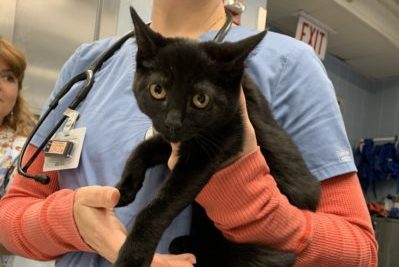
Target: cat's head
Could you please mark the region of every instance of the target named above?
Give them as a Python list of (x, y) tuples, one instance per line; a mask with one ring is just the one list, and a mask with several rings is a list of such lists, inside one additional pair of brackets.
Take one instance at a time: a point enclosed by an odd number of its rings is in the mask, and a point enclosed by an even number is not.
[(216, 129), (223, 126), (239, 110), (239, 95), (244, 65), (244, 61), (248, 55), (264, 37), (264, 32), (234, 43), (198, 42), (192, 40), (179, 38), (166, 38), (153, 31), (142, 21), (133, 8), (131, 8), (131, 14), (135, 30), (136, 40), (138, 49), (136, 57), (136, 72), (134, 80), (133, 89), (139, 107), (152, 121), (155, 129), (166, 139), (173, 142), (183, 141)]

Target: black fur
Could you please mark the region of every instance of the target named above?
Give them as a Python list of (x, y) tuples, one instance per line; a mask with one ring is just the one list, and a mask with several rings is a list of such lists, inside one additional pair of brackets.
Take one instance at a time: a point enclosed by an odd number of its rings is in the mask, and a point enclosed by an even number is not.
[[(158, 135), (142, 143), (133, 151), (126, 164), (121, 180), (117, 186), (121, 193), (121, 199), (117, 206), (124, 206), (132, 202), (142, 185), (146, 170), (154, 165), (167, 163), (171, 150), (169, 142), (180, 142), (179, 160), (156, 197), (137, 217), (133, 228), (121, 249), (115, 267), (149, 267), (157, 245), (164, 231), (179, 212), (192, 203), (199, 192), (222, 164), (236, 155), (243, 149), (243, 123), (239, 101), (240, 86), (242, 82), (246, 98), (248, 113), (255, 130), (258, 143), (269, 164), (273, 176), (276, 180), (280, 190), (287, 196), (290, 202), (300, 208), (314, 210), (317, 205), (319, 197), (319, 184), (308, 170), (296, 146), (274, 119), (266, 101), (257, 88), (244, 73), (244, 61), (248, 55), (265, 36), (263, 32), (235, 43), (198, 42), (179, 38), (165, 38), (149, 29), (131, 8), (138, 48), (137, 55), (137, 68), (134, 80), (133, 89), (139, 108), (151, 118)], [(172, 252), (181, 253), (182, 243), (187, 251), (199, 246), (197, 258), (201, 266), (240, 267), (291, 266), (295, 261), (295, 255), (249, 244), (237, 244), (227, 241), (208, 219), (203, 221), (206, 216), (200, 208), (196, 207), (198, 218), (193, 217), (201, 234), (192, 240), (177, 240), (171, 246)], [(198, 94), (201, 103), (209, 96), (209, 104), (202, 108), (195, 106), (193, 98)], [(156, 99), (150, 92), (150, 88), (154, 88)]]

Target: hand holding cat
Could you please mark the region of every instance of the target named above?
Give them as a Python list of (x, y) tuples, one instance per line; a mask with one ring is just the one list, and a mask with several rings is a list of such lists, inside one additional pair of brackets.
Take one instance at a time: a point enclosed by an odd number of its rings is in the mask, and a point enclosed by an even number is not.
[(116, 188), (108, 186), (86, 186), (78, 189), (75, 196), (74, 207), (74, 216), (76, 225), (81, 236), (86, 243), (87, 244), (98, 253), (112, 263), (116, 260), (119, 250), (126, 238), (127, 232), (124, 226), (115, 215), (114, 208), (118, 201), (120, 196), (119, 192)]
[[(86, 186), (78, 189), (75, 196), (74, 207), (74, 214), (75, 222), (79, 232), (83, 239), (92, 249), (111, 262), (115, 262), (119, 251), (126, 238), (127, 232), (124, 226), (115, 215), (114, 208), (119, 201), (120, 193), (116, 188), (108, 186)], [(151, 267), (192, 267), (195, 262), (195, 258), (193, 254), (170, 255), (164, 255), (155, 253)]]
[[(250, 121), (247, 110), (245, 97), (242, 87), (240, 93), (240, 102), (245, 130), (244, 131), (244, 141), (243, 150), (238, 155), (227, 162), (223, 165), (225, 166), (238, 159), (245, 155), (252, 153), (257, 147), (257, 142), (256, 138), (255, 131)], [(171, 143), (172, 152), (168, 161), (168, 167), (172, 170), (177, 162), (178, 158), (178, 154), (179, 144), (177, 143)]]

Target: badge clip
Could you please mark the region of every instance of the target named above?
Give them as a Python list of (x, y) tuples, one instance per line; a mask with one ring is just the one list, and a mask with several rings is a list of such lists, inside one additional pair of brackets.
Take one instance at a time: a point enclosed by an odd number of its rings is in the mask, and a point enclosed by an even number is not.
[(74, 126), (79, 117), (79, 112), (75, 110), (69, 108), (65, 110), (64, 115), (68, 117), (67, 121), (63, 129), (64, 136), (69, 136), (71, 130)]

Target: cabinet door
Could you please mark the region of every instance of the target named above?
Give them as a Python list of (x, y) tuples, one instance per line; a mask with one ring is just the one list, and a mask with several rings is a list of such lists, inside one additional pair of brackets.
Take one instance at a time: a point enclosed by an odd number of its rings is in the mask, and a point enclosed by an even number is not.
[(379, 246), (378, 259), (379, 263), (379, 267), (395, 267), (399, 266), (399, 220), (391, 219), (378, 218), (374, 218), (373, 221), (375, 231)]
[(9, 1), (15, 3), (13, 8), (16, 12), (7, 16), (14, 17), (13, 24), (8, 26), (12, 28), (12, 40), (16, 45), (22, 49), (26, 56), (28, 61), (28, 66), (25, 79), (23, 92), (31, 107), (32, 111), (38, 114), (53, 88), (62, 66), (65, 62), (82, 43), (88, 42), (116, 34), (118, 13), (119, 11), (119, 1), (89, 0), (21, 0), (17, 1)]

